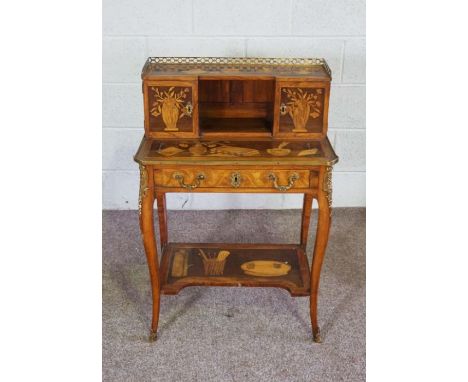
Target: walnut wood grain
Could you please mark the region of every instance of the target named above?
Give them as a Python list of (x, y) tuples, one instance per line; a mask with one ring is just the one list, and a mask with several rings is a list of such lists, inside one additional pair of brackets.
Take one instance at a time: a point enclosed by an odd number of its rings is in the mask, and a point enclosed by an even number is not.
[(312, 209), (313, 195), (309, 194), (304, 194), (302, 214), (301, 231), (301, 240), (300, 242), (305, 252), (307, 247), (309, 228), (310, 224), (310, 220)]
[(168, 241), (168, 235), (167, 218), (166, 201), (166, 197), (165, 193), (157, 192), (156, 197), (158, 213), (159, 224), (160, 234), (161, 250), (163, 250)]

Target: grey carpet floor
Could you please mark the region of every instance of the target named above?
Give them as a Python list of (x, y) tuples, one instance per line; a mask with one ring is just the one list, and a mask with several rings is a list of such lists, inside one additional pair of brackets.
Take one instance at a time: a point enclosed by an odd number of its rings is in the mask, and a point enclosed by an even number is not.
[[(323, 344), (312, 343), (309, 313), (309, 301), (307, 297), (292, 298), (287, 291), (274, 288), (213, 288), (193, 287), (184, 289), (176, 296), (162, 296), (158, 340), (150, 344), (147, 339), (150, 320), (150, 290), (149, 277), (138, 225), (137, 211), (103, 211), (103, 381), (227, 381), (281, 381), (365, 381), (365, 209), (334, 209), (332, 230), (322, 272), (319, 303), (319, 318)], [(300, 212), (296, 210), (271, 211), (267, 210), (236, 211), (169, 211), (169, 241), (188, 242), (263, 242), (291, 243), (299, 241)], [(315, 235), (316, 213), (314, 209), (309, 237), (308, 254), (312, 252)]]

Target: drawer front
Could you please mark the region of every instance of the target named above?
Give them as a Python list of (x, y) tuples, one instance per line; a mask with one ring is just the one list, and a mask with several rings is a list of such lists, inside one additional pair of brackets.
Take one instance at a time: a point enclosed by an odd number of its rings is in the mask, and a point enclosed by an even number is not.
[(198, 136), (198, 118), (197, 81), (169, 81), (145, 81), (143, 86), (144, 90), (145, 112), (145, 126), (148, 136), (154, 138), (189, 138)]
[(199, 169), (177, 169), (166, 169), (156, 170), (154, 174), (155, 185), (159, 187), (179, 188), (189, 190), (193, 190), (197, 188), (227, 188), (231, 189), (254, 188), (270, 189), (280, 191), (317, 187), (318, 181), (318, 172), (306, 170), (278, 170), (274, 169), (246, 170), (230, 169), (216, 170), (203, 168)]
[(278, 137), (289, 138), (312, 138), (319, 137), (326, 134), (328, 121), (328, 109), (329, 87), (329, 83), (278, 81), (277, 84), (275, 108), (275, 127), (274, 135)]

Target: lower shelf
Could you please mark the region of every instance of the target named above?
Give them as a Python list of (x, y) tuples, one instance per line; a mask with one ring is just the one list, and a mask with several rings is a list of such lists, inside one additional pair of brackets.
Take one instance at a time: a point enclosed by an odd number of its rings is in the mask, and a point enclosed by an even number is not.
[(275, 287), (287, 289), (292, 296), (308, 296), (310, 291), (310, 274), (308, 260), (302, 248), (297, 245), (267, 244), (263, 245), (255, 244), (230, 244), (218, 243), (214, 244), (198, 243), (170, 243), (165, 246), (162, 256), (161, 265), (161, 294), (176, 294), (182, 289), (188, 286), (235, 286), (258, 287)]

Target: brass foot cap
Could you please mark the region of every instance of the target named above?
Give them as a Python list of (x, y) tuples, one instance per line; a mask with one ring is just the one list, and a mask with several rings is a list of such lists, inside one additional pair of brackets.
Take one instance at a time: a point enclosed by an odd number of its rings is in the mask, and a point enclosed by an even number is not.
[(157, 332), (150, 332), (149, 339), (150, 342), (152, 342), (156, 341), (157, 337)]
[(317, 330), (313, 332), (313, 341), (317, 343), (321, 343), (322, 342), (320, 334), (320, 330), (318, 327)]

